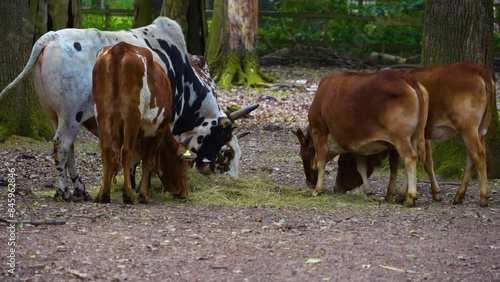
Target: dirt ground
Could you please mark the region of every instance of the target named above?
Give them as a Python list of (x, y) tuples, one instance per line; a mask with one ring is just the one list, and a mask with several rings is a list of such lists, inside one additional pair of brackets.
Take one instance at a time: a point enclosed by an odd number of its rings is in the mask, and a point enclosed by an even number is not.
[[(0, 241), (1, 249), (2, 281), (202, 281), (500, 281), (500, 190), (496, 181), (490, 181), (490, 207), (480, 208), (478, 185), (474, 181), (470, 186), (463, 205), (452, 205), (452, 199), (458, 187), (457, 183), (441, 181), (444, 200), (439, 203), (433, 202), (425, 178), (420, 183), (419, 198), (415, 208), (381, 202), (367, 207), (343, 206), (327, 209), (311, 206), (309, 210), (294, 207), (274, 208), (257, 205), (228, 207), (193, 203), (136, 205), (55, 202), (47, 197), (27, 196), (28, 190), (35, 192), (54, 189), (55, 181), (49, 141), (46, 148), (36, 148), (24, 142), (17, 147), (15, 141), (0, 147), (0, 186), (6, 186), (8, 169), (16, 168), (16, 220), (33, 221), (15, 229), (15, 275), (9, 274), (9, 223), (1, 223)], [(278, 185), (288, 185), (305, 190), (303, 172), (298, 157), (298, 142), (290, 130), (305, 124), (305, 115), (313, 94), (299, 79), (316, 80), (331, 69), (320, 69), (315, 72), (302, 68), (266, 69), (280, 78), (275, 86), (266, 90), (231, 89), (219, 92), (222, 106), (238, 101), (244, 104), (259, 102), (261, 106), (248, 118), (239, 122), (240, 130), (248, 130), (252, 133), (240, 141), (243, 154), (240, 176), (257, 175), (271, 179)], [(100, 157), (97, 151), (97, 138), (83, 131), (77, 140), (78, 166), (84, 183), (93, 187), (99, 184), (101, 173)], [(377, 196), (384, 196), (389, 173), (380, 172), (370, 179)], [(336, 198), (332, 191), (336, 169), (333, 163), (328, 165), (326, 183), (328, 190), (321, 197)], [(9, 219), (7, 188), (1, 187), (0, 219)], [(282, 95), (283, 91), (296, 93), (292, 95)], [(47, 219), (52, 224), (38, 224)]]

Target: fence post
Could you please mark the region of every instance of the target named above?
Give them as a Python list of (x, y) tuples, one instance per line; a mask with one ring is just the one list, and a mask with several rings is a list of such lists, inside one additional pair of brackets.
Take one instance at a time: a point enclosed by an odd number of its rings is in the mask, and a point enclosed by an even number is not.
[(107, 5), (105, 5), (105, 30), (109, 30), (109, 23), (111, 14), (110, 13), (109, 6)]

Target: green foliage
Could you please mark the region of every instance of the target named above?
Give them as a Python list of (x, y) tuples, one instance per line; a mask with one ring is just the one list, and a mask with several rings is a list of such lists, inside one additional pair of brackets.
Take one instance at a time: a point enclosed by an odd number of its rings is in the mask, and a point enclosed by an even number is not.
[[(106, 21), (106, 16), (103, 14), (96, 14), (82, 13), (82, 28), (95, 28), (101, 30), (108, 30), (112, 31), (119, 30), (129, 30), (132, 26), (133, 18), (129, 16), (109, 16), (107, 24)], [(105, 5), (110, 9), (124, 9), (133, 10), (133, 0), (106, 0)], [(101, 1), (93, 0), (85, 0), (81, 2), (83, 8), (100, 9)]]
[[(398, 44), (418, 44), (422, 41), (423, 26), (390, 26), (376, 21), (364, 21), (352, 19), (290, 18), (262, 17), (259, 26), (258, 34), (261, 38), (259, 48), (260, 52), (267, 52), (270, 47), (266, 43), (270, 40), (277, 43), (281, 39), (290, 39), (300, 41), (322, 41), (326, 44), (336, 46), (347, 43), (345, 47), (338, 49), (360, 49), (365, 48), (366, 44), (375, 43)], [(279, 12), (290, 13), (323, 13), (327, 15), (345, 15), (365, 17), (371, 16), (389, 19), (410, 17), (415, 18), (423, 18), (423, 0), (383, 1), (378, 1), (374, 4), (358, 7), (357, 3), (351, 3), (341, 0), (317, 1), (298, 1), (288, 0), (289, 4), (283, 7), (280, 1), (274, 1), (274, 9)], [(273, 48), (282, 48), (287, 42), (282, 44), (274, 44)]]

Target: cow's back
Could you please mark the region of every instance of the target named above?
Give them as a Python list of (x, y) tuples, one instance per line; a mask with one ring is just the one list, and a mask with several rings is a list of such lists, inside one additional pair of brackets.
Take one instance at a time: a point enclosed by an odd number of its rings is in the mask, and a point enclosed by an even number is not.
[(423, 84), (430, 94), (429, 97), (429, 113), (426, 131), (426, 138), (434, 140), (446, 140), (455, 134), (461, 127), (476, 126), (486, 117), (485, 114), (489, 100), (486, 90), (491, 79), (486, 70), (481, 66), (465, 62), (451, 64), (428, 66), (414, 69), (410, 71), (422, 85)]
[[(391, 139), (389, 127), (398, 128), (402, 131), (408, 131), (409, 136), (419, 122), (418, 110), (419, 102), (415, 90), (403, 79), (404, 73), (396, 70), (390, 70), (372, 74), (347, 73), (330, 75), (320, 83), (318, 90), (311, 105), (309, 113), (309, 122), (311, 127), (320, 128), (328, 132), (340, 147), (342, 152), (362, 149), (365, 144), (378, 140), (382, 143)], [(386, 145), (381, 143), (381, 147)]]

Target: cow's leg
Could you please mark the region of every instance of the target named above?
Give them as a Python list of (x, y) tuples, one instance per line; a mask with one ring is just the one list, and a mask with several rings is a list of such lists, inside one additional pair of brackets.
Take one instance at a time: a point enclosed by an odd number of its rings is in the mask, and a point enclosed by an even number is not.
[[(73, 157), (70, 153), (71, 147), (73, 146), (74, 140), (78, 132), (79, 125), (77, 126), (62, 128), (59, 126), (53, 140), (53, 155), (57, 172), (58, 184), (58, 189), (55, 197), (61, 196), (64, 201), (70, 201), (72, 198), (68, 185), (67, 172), (66, 168), (68, 164), (68, 159)], [(67, 123), (63, 120), (59, 121), (59, 125), (64, 125)], [(74, 159), (70, 160), (75, 164), (74, 163)]]
[(470, 132), (461, 134), (466, 145), (467, 153), (466, 164), (464, 178), (454, 198), (454, 205), (463, 202), (467, 188), (475, 166), (478, 174), (480, 189), (480, 205), (484, 207), (488, 206), (489, 196), (489, 191), (486, 172), (486, 161), (485, 148), (482, 141), (478, 137), (476, 132)]
[(397, 177), (399, 162), (399, 155), (397, 151), (395, 150), (388, 150), (389, 159), (390, 171), (390, 178), (388, 188), (386, 193), (385, 200), (389, 202), (392, 201), (396, 193)]
[(101, 203), (110, 203), (110, 192), (112, 177), (113, 179), (115, 169), (113, 164), (111, 158), (112, 151), (110, 147), (106, 148), (101, 148), (101, 152), (103, 167), (103, 178), (101, 184), (99, 193), (97, 195), (96, 202)]
[(74, 150), (74, 146), (72, 143), (69, 153), (67, 161), (67, 168), (69, 171), (71, 180), (73, 184), (74, 189), (73, 196), (73, 201), (77, 201), (81, 200), (88, 201), (90, 197), (88, 193), (85, 189), (83, 184), (77, 171), (75, 163)]
[(431, 191), (433, 198), (434, 201), (440, 202), (442, 199), (441, 190), (439, 185), (437, 182), (436, 177), (434, 171), (434, 167), (432, 155), (432, 151), (431, 142), (427, 139), (425, 143), (426, 145), (426, 160), (424, 164), (424, 168), (426, 172), (428, 175), (431, 187)]
[(313, 161), (316, 168), (318, 172), (318, 177), (316, 185), (314, 190), (312, 194), (313, 196), (317, 196), (322, 193), (322, 190), (324, 182), (324, 178), (326, 162), (327, 154), (328, 153), (327, 148), (326, 141), (327, 137), (323, 134), (313, 134), (313, 140), (316, 153)]
[(142, 173), (138, 194), (138, 199), (139, 203), (146, 203), (144, 204), (150, 203), (151, 199), (151, 197), (149, 191), (149, 180), (153, 166), (154, 166), (154, 158), (147, 157), (143, 160), (142, 165)]
[[(416, 172), (416, 168), (418, 160), (417, 154), (409, 140), (403, 140), (394, 144), (399, 154), (403, 159), (405, 163), (405, 168), (407, 177), (408, 185), (408, 190), (404, 192), (406, 192), (406, 204), (409, 208), (415, 206), (415, 200), (418, 198), (416, 184), (417, 177)], [(403, 193), (403, 188), (399, 195)]]
[(361, 177), (363, 181), (362, 188), (365, 195), (365, 200), (371, 200), (373, 195), (370, 184), (369, 185), (367, 174), (367, 163), (366, 156), (356, 155), (355, 156), (356, 162), (356, 166), (357, 170)]
[(138, 135), (139, 127), (134, 125), (133, 121), (128, 122), (130, 123), (125, 122), (123, 126), (124, 130), (123, 143), (121, 151), (122, 157), (122, 166), (124, 173), (124, 183), (122, 192), (123, 200), (124, 204), (135, 204), (135, 195), (133, 189), (132, 191), (131, 178), (130, 172), (134, 156), (134, 152), (136, 140)]
[(156, 153), (158, 152), (158, 148), (162, 140), (164, 135), (160, 132), (158, 132), (156, 137), (152, 138), (152, 141), (148, 145), (150, 146), (146, 150), (143, 158), (142, 165), (142, 173), (140, 186), (139, 191), (139, 196), (138, 201), (141, 203), (150, 203), (151, 197), (149, 191), (150, 182), (151, 174), (155, 166), (156, 161), (159, 165), (160, 156)]

